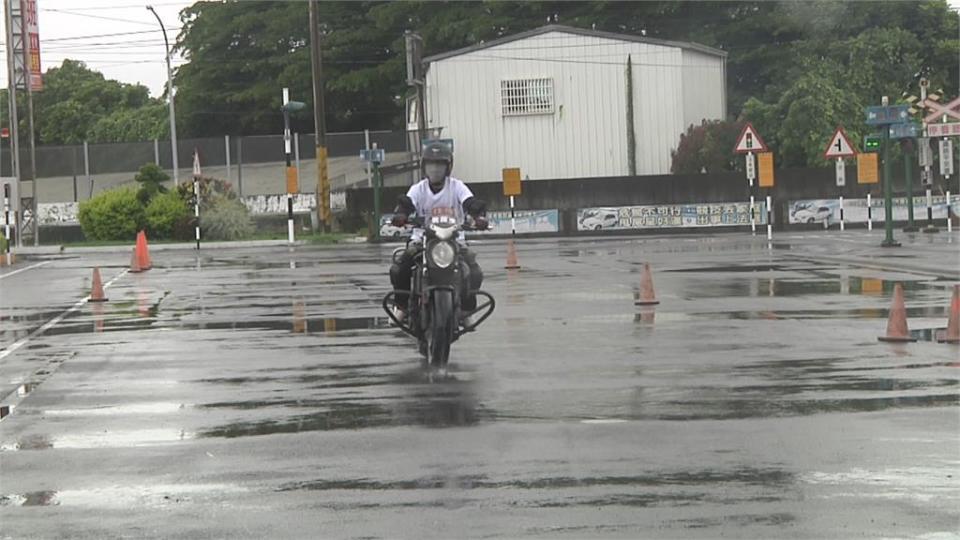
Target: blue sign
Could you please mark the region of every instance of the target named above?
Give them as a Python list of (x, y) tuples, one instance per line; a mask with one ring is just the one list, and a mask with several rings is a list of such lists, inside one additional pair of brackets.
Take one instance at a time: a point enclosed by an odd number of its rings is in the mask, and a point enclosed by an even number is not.
[(866, 125), (882, 125), (906, 123), (909, 122), (909, 105), (897, 105), (895, 106), (872, 106), (867, 108)]
[(374, 148), (376, 149), (362, 150), (360, 152), (360, 156), (361, 160), (365, 162), (382, 163), (385, 161), (385, 150), (381, 148)]
[(917, 125), (912, 123), (905, 123), (903, 124), (891, 124), (889, 127), (889, 135), (891, 139), (902, 139), (915, 138), (919, 136), (919, 129)]

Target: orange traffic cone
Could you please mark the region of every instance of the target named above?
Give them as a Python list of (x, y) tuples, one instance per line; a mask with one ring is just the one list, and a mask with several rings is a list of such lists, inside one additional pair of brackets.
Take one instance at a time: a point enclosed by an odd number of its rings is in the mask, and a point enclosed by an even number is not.
[(90, 295), (89, 302), (105, 302), (109, 300), (105, 296), (100, 273), (99, 268), (96, 266), (93, 270), (92, 285), (92, 290)]
[(880, 341), (889, 342), (914, 342), (918, 339), (911, 337), (908, 329), (903, 289), (901, 283), (896, 283), (894, 290), (894, 295), (890, 311), (886, 335), (877, 337)]
[(152, 266), (149, 254), (145, 231), (140, 231), (138, 234), (136, 243), (138, 262), (142, 270), (149, 270)]
[(648, 263), (644, 263), (643, 271), (641, 276), (640, 291), (639, 297), (635, 301), (635, 305), (640, 306), (655, 305), (659, 304), (659, 300), (656, 299), (654, 289), (651, 270)]
[(95, 303), (91, 305), (94, 322), (94, 332), (102, 332), (104, 328), (104, 306), (100, 303)]
[(516, 251), (515, 245), (513, 239), (508, 240), (508, 249), (507, 258), (506, 262), (505, 269), (519, 269), (520, 267), (517, 256)]
[(940, 336), (937, 341), (941, 343), (951, 343), (956, 344), (960, 343), (960, 285), (955, 285), (953, 292), (947, 328)]
[(144, 272), (140, 265), (137, 250), (135, 247), (132, 251), (132, 255), (131, 260), (129, 272), (132, 273), (137, 273)]

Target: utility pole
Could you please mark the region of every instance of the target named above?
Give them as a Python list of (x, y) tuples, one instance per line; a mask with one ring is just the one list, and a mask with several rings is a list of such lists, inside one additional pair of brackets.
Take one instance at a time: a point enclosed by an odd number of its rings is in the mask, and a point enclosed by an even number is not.
[(636, 144), (634, 120), (634, 100), (632, 62), (631, 55), (628, 55), (626, 70), (626, 119), (627, 131), (626, 136), (628, 168), (628, 174), (631, 176), (636, 176)]
[(330, 188), (328, 174), (324, 97), (323, 88), (321, 47), (319, 29), (319, 21), (317, 0), (309, 0), (309, 16), (311, 51), (315, 133), (315, 140), (317, 167), (318, 218), (323, 232), (330, 232), (332, 227), (332, 219), (330, 205)]
[[(8, 96), (11, 162), (11, 175), (17, 178), (18, 186), (18, 197), (22, 180), (20, 172), (19, 133), (19, 125), (16, 88), (17, 90), (16, 57), (14, 50), (15, 46), (11, 0), (4, 0), (4, 11), (6, 26), (6, 46), (8, 81)], [(16, 241), (17, 247), (22, 247), (22, 225), (20, 215), (17, 211)], [(16, 200), (14, 208), (20, 208), (20, 200)]]
[[(23, 47), (24, 84), (27, 95), (28, 126), (29, 142), (29, 155), (31, 187), (31, 199), (30, 208), (31, 218), (30, 220), (34, 247), (39, 245), (39, 225), (37, 212), (38, 208), (37, 197), (36, 153), (33, 98), (32, 93), (32, 84), (31, 77), (27, 69), (30, 61), (28, 47)], [(24, 14), (21, 11), (21, 25), (23, 20), (22, 18)], [(22, 35), (25, 35), (22, 29)]]

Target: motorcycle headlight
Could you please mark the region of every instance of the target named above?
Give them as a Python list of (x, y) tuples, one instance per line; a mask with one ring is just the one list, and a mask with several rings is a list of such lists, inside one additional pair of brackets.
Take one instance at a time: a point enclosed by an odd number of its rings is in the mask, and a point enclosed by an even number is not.
[(437, 267), (442, 268), (447, 268), (453, 263), (455, 255), (455, 250), (451, 243), (447, 242), (438, 242), (431, 248), (430, 255), (432, 260)]

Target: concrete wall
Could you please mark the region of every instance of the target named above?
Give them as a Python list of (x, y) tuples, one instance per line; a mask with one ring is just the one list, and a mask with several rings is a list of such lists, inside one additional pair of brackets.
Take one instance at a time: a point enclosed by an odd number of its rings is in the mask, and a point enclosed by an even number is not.
[[(716, 174), (638, 176), (530, 181), (523, 184), (523, 195), (516, 198), (517, 209), (559, 209), (561, 213), (561, 232), (576, 230), (575, 221), (576, 209), (588, 207), (747, 201), (751, 192), (742, 172)], [(782, 227), (788, 219), (787, 206), (790, 200), (837, 197), (841, 192), (835, 184), (834, 168), (784, 169), (776, 170), (776, 186), (769, 192), (773, 198), (774, 224)], [(344, 223), (348, 225), (365, 223), (364, 215), (372, 211), (373, 192), (369, 188), (348, 190)], [(502, 186), (498, 183), (477, 183), (469, 185), (477, 196), (487, 200), (491, 210), (509, 209), (509, 198), (502, 196)], [(848, 184), (842, 192), (845, 198), (865, 197), (868, 192), (877, 199), (883, 196), (879, 185), (859, 185), (855, 183), (856, 173), (855, 167), (847, 167)], [(384, 212), (390, 212), (399, 196), (405, 193), (407, 188), (384, 188), (382, 196)], [(902, 175), (894, 179), (895, 191), (899, 194), (905, 193)], [(766, 191), (757, 189), (757, 197), (766, 196)]]

